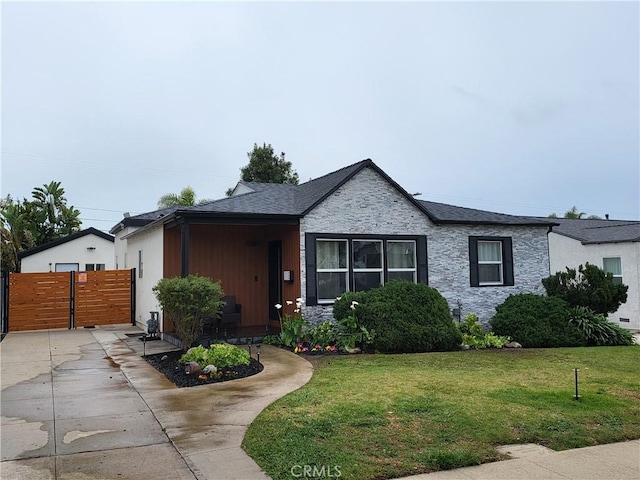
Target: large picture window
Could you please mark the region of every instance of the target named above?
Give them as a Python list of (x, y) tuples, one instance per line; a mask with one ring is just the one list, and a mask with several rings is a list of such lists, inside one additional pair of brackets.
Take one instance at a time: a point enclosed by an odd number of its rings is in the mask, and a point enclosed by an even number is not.
[(427, 274), (426, 237), (381, 236), (377, 238), (369, 238), (362, 235), (334, 235), (306, 234), (307, 300), (308, 305), (333, 303), (337, 297), (347, 291), (364, 291), (378, 287), (390, 281), (399, 280), (427, 283)]
[(512, 241), (511, 237), (485, 237), (469, 236), (470, 281), (471, 287), (496, 286), (514, 286), (512, 246)]

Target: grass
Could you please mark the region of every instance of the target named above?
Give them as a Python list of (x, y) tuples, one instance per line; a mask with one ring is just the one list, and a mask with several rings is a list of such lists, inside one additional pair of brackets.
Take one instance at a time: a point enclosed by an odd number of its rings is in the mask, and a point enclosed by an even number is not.
[[(251, 424), (242, 446), (273, 479), (292, 479), (305, 464), (334, 473), (338, 467), (341, 478), (362, 480), (391, 478), (473, 465), (504, 459), (494, 447), (502, 444), (535, 443), (560, 450), (640, 438), (640, 347), (595, 347), (583, 348), (492, 350), (404, 355), (362, 355), (330, 357), (316, 366), (313, 377), (306, 386), (272, 404)], [(574, 368), (579, 368), (581, 401), (574, 401)]]

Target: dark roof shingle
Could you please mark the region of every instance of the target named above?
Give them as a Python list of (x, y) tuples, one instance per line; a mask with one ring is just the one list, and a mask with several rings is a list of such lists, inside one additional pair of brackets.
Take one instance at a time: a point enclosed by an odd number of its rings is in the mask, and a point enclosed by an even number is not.
[(609, 220), (593, 219), (552, 219), (560, 225), (553, 227), (553, 232), (581, 241), (583, 244), (606, 243), (631, 242), (640, 242), (640, 221)]

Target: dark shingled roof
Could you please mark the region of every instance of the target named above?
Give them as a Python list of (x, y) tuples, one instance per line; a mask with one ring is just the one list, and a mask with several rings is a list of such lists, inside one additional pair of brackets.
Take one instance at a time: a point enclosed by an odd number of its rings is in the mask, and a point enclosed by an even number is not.
[(32, 255), (63, 244), (88, 235), (94, 235), (109, 241), (114, 242), (114, 237), (93, 227), (89, 227), (89, 228), (79, 231), (65, 237), (57, 239), (42, 245), (23, 251), (18, 254), (19, 259)]
[(369, 160), (365, 160), (299, 185), (239, 182), (253, 191), (240, 194), (188, 209), (189, 212), (231, 213), (242, 214), (295, 216), (299, 217), (304, 215), (360, 170), (373, 163)]
[(554, 225), (555, 219), (545, 219), (523, 216), (517, 216), (480, 210), (428, 201), (419, 200), (423, 206), (435, 223), (460, 224), (489, 224), (508, 225), (549, 226)]
[(627, 242), (640, 242), (640, 221), (609, 220), (591, 219), (552, 219), (560, 225), (553, 228), (553, 232), (578, 240), (585, 244)]
[[(440, 203), (417, 200), (394, 181), (371, 160), (366, 159), (299, 185), (240, 182), (248, 191), (201, 205), (190, 207), (175, 207), (124, 219), (119, 225), (126, 226), (131, 225), (142, 226), (158, 220), (164, 216), (169, 218), (185, 216), (228, 217), (262, 217), (299, 218), (304, 216), (361, 170), (371, 167), (436, 224), (466, 224), (551, 226), (556, 224), (554, 219), (547, 219), (510, 215), (454, 206)], [(117, 230), (117, 226), (112, 229), (112, 233)]]
[(133, 216), (129, 216), (125, 217), (113, 227), (111, 228), (110, 233), (114, 234), (118, 231), (128, 226), (144, 226), (158, 219), (171, 214), (179, 208), (174, 206), (145, 213)]

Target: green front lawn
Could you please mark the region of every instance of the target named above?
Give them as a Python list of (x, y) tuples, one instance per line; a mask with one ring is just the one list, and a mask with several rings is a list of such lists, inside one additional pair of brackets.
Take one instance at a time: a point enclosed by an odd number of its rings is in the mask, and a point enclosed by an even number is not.
[[(502, 444), (535, 443), (559, 450), (640, 438), (640, 347), (596, 347), (545, 349), (496, 350), (400, 355), (362, 355), (329, 357), (318, 365), (309, 384), (269, 406), (251, 425), (242, 446), (273, 479), (289, 479), (299, 477), (304, 465), (309, 465), (341, 477), (361, 480), (391, 478), (472, 465), (503, 459), (494, 447)], [(579, 369), (581, 401), (574, 401), (574, 367)]]

